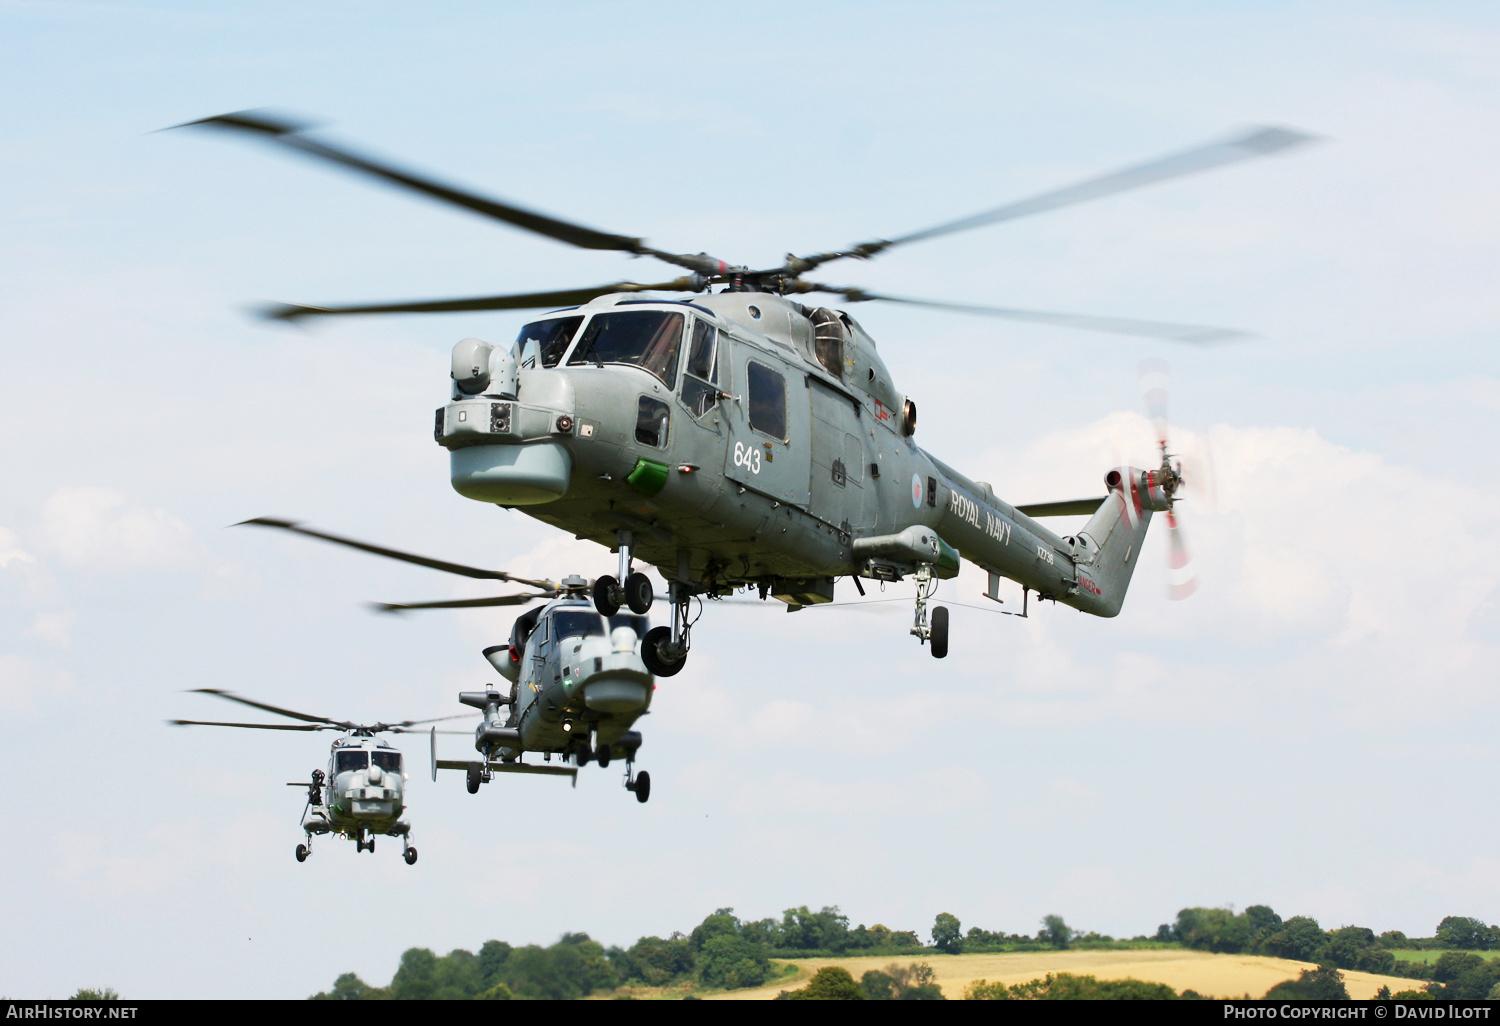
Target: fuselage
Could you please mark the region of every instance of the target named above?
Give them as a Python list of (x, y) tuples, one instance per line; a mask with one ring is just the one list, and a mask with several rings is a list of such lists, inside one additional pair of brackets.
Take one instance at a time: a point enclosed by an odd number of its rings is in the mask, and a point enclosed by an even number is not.
[(610, 294), (581, 307), (551, 313), (527, 325), (511, 348), (456, 350), (453, 399), (437, 416), (436, 438), (450, 450), (452, 485), (469, 498), (516, 508), (548, 524), (614, 548), (622, 531), (631, 532), (636, 557), (657, 566), (666, 578), (712, 594), (752, 583), (794, 605), (831, 600), (837, 576), (900, 577), (930, 533), (940, 577), (956, 574), (957, 555), (1052, 599), (1098, 615), (1115, 615), (1121, 599), (1090, 578), (1090, 539), (1061, 538), (915, 444), (915, 406), (895, 388), (871, 338), (843, 311), (809, 308), (768, 292), (726, 292), (677, 303)]
[(324, 788), (322, 809), (310, 809), (308, 822), (314, 833), (331, 832), (354, 836), (362, 830), (375, 834), (393, 833), (405, 809), (404, 788), (407, 777), (403, 754), (379, 737), (349, 735), (336, 740), (331, 748)]

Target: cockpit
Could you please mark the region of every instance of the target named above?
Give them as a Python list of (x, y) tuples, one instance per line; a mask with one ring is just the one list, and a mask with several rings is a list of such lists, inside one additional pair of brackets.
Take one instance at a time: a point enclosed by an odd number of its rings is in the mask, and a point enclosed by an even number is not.
[[(639, 637), (643, 636), (649, 628), (649, 622), (646, 616), (627, 614), (618, 614), (605, 618), (591, 610), (579, 608), (575, 609), (557, 609), (551, 616), (553, 638), (559, 641), (566, 638), (596, 636), (605, 636), (619, 627), (628, 627)], [(607, 631), (605, 624), (606, 618), (608, 622)]]
[(335, 773), (365, 770), (369, 769), (372, 764), (382, 770), (399, 776), (403, 774), (403, 760), (400, 752), (391, 750), (342, 749), (335, 752)]

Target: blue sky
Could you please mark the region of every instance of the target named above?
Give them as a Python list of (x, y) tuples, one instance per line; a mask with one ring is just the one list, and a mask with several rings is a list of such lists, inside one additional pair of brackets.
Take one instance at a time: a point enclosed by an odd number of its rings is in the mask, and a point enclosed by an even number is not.
[[(609, 944), (689, 927), (720, 905), (757, 918), (808, 902), (924, 934), (942, 910), (989, 929), (1032, 931), (1044, 913), (1115, 935), (1150, 931), (1184, 905), (1267, 902), (1283, 913), (1425, 934), (1447, 913), (1500, 919), (1489, 774), (1495, 762), (1497, 365), (1500, 138), (1500, 20), (1484, 5), (896, 4), (573, 6), (0, 4), (3, 360), (0, 403), (0, 725), (10, 768), (0, 993), (44, 995), (107, 984), (131, 996), (305, 996), (348, 969), (384, 982), (404, 947), (540, 941), (583, 929)], [(607, 771), (464, 793), (458, 781), (412, 780), (417, 867), (327, 843), (298, 866), (295, 780), (325, 758), (321, 739), (174, 730), (161, 721), (217, 713), (185, 688), (223, 687), (336, 717), (438, 716), (492, 674), (478, 653), (509, 630), (501, 614), (375, 618), (359, 603), (469, 594), (438, 575), (223, 525), (271, 513), (437, 555), (539, 574), (605, 571), (607, 554), (451, 492), (429, 417), (446, 396), (448, 348), (466, 334), (505, 341), (522, 315), (357, 319), (304, 332), (266, 327), (243, 313), (255, 301), (332, 302), (558, 288), (649, 274), (649, 266), (540, 240), (224, 137), (156, 128), (259, 105), (306, 114), (338, 137), (578, 222), (751, 264), (919, 228), (1262, 123), (1293, 125), (1326, 138), (1299, 152), (838, 267), (838, 280), (900, 295), (1246, 327), (1258, 340), (1209, 350), (870, 305), (854, 310), (922, 410), (921, 443), (1016, 503), (1087, 494), (1115, 458), (1150, 458), (1135, 364), (1153, 354), (1172, 361), (1174, 435), (1213, 457), (1212, 486), (1183, 506), (1201, 580), (1192, 601), (1172, 604), (1148, 561), (1117, 621), (1046, 609), (1024, 623), (957, 608), (951, 658), (934, 662), (905, 637), (905, 605), (890, 613), (713, 609), (696, 635), (691, 667), (659, 690), (641, 759), (656, 780), (652, 803), (638, 807)], [(965, 575), (944, 594), (972, 603), (983, 583)], [(360, 922), (359, 941), (329, 937), (344, 914)]]

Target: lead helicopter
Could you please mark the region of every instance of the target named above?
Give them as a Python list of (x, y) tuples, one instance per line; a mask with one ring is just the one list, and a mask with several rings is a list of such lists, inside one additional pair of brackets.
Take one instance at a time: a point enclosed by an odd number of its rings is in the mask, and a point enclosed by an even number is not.
[(417, 849), (410, 844), (410, 824), (400, 818), (406, 809), (405, 784), (408, 776), (402, 753), (377, 735), (384, 733), (409, 733), (412, 726), (460, 717), (366, 724), (335, 720), (269, 705), (219, 689), (204, 688), (192, 690), (302, 722), (298, 724), (207, 721), (176, 719), (168, 721), (171, 725), (204, 725), (248, 729), (302, 731), (338, 731), (344, 733), (331, 744), (327, 770), (314, 769), (308, 782), (290, 782), (286, 786), (307, 788), (307, 798), (301, 819), (306, 841), (297, 845), (295, 853), (299, 863), (310, 857), (313, 835), (331, 834), (356, 841), (357, 851), (374, 852), (376, 835), (397, 836), (403, 840), (403, 858), (409, 866), (418, 860)]
[[(534, 592), (493, 599), (374, 604), (382, 612), (527, 604), (546, 599), (546, 605), (523, 612), (513, 623), (508, 642), (483, 648), (483, 657), (511, 685), (507, 694), (494, 687), (458, 694), (459, 703), (482, 711), (482, 720), (473, 733), (480, 760), (439, 760), (435, 727), (431, 736), (431, 768), (434, 782), (440, 768), (464, 771), (469, 792), (475, 793), (497, 773), (568, 775), (576, 785), (577, 770), (592, 761), (606, 769), (616, 755), (625, 761), (624, 785), (642, 804), (650, 799), (650, 772), (634, 773), (634, 762), (643, 737), (633, 726), (648, 711), (656, 685), (641, 656), (645, 639), (652, 636), (646, 616), (616, 611), (602, 617), (589, 602), (590, 581), (573, 575), (557, 583), (520, 578), (498, 571), (438, 560), (311, 529), (287, 520), (260, 517), (235, 525), (267, 527), (462, 576), (510, 581), (532, 587)], [(525, 753), (541, 753), (548, 764), (556, 754), (573, 766), (525, 763)]]
[[(1119, 614), (1153, 513), (1167, 513), (1173, 564), (1186, 558), (1173, 509), (1185, 480), (1162, 431), (1158, 466), (1107, 469), (1101, 497), (1015, 506), (916, 445), (917, 404), (895, 387), (870, 335), (844, 310), (806, 305), (794, 298), (822, 292), (852, 303), (880, 301), (1192, 343), (1219, 342), (1245, 333), (1203, 326), (1077, 315), (897, 297), (803, 277), (835, 260), (875, 258), (892, 248), (1051, 210), (1294, 148), (1313, 137), (1287, 128), (1262, 128), (919, 231), (753, 268), (708, 255), (657, 250), (636, 237), (602, 232), (479, 194), (315, 137), (294, 120), (248, 110), (189, 123), (240, 133), (572, 246), (656, 258), (689, 273), (653, 284), (628, 281), (548, 292), (336, 306), (274, 305), (262, 313), (286, 322), (344, 315), (543, 309), (508, 347), (466, 337), (452, 350), (450, 402), (435, 412), (434, 438), (449, 453), (451, 486), (466, 498), (514, 510), (618, 552), (618, 576), (600, 577), (592, 586), (593, 605), (605, 617), (626, 605), (641, 616), (652, 606), (652, 588), (634, 562), (655, 565), (667, 581), (671, 623), (647, 632), (639, 652), (647, 670), (661, 678), (681, 671), (691, 646), (691, 603), (750, 587), (795, 609), (831, 602), (837, 579), (917, 582), (912, 633), (939, 659), (948, 653), (948, 610), (927, 605), (940, 580), (957, 576), (961, 557), (989, 573), (987, 597), (997, 602), (1002, 578), (1021, 585), (1023, 617), (1031, 594), (1104, 618)], [(1048, 516), (1089, 516), (1077, 534), (1061, 537), (1037, 521)], [(516, 595), (466, 601), (466, 605), (511, 605)]]

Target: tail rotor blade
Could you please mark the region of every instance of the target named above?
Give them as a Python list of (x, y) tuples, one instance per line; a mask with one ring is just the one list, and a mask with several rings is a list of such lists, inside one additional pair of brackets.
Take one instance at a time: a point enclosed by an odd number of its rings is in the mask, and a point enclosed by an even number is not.
[(1158, 446), (1165, 447), (1167, 443), (1170, 375), (1170, 368), (1166, 361), (1158, 358), (1146, 358), (1139, 363), (1140, 379), (1148, 414), (1156, 431)]
[(1184, 600), (1197, 590), (1197, 579), (1184, 533), (1181, 528), (1176, 514), (1170, 510), (1165, 513), (1169, 544), (1168, 567), (1168, 597), (1173, 600)]

